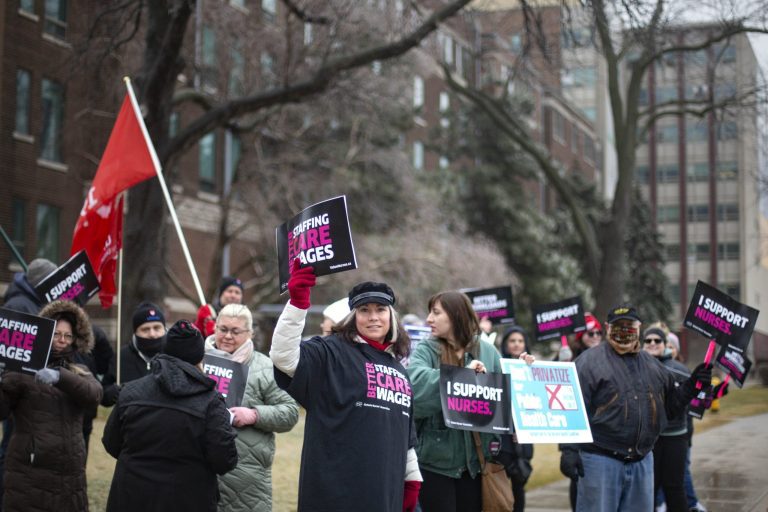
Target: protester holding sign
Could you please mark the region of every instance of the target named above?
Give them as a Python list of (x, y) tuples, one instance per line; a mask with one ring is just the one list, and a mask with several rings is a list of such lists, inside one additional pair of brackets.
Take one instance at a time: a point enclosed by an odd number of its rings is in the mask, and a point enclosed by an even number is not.
[(229, 359), (249, 366), (245, 393), (241, 406), (231, 407), (237, 434), (236, 443), (238, 454), (238, 464), (233, 470), (219, 477), (219, 488), (221, 495), (218, 510), (223, 512), (242, 511), (272, 511), (272, 491), (271, 468), (275, 450), (275, 432), (286, 432), (292, 429), (298, 420), (298, 406), (292, 398), (275, 383), (272, 361), (267, 357), (255, 350), (251, 338), (253, 319), (248, 307), (237, 304), (228, 304), (219, 312), (216, 322), (215, 334), (206, 340), (206, 353)]
[(570, 478), (579, 477), (576, 511), (604, 511), (608, 512), (653, 510), (653, 456), (647, 456), (655, 444), (660, 432), (666, 427), (668, 420), (682, 415), (688, 402), (695, 396), (697, 382), (708, 386), (711, 379), (711, 367), (704, 364), (698, 366), (691, 377), (679, 386), (670, 372), (649, 354), (641, 350), (640, 330), (641, 320), (635, 308), (627, 305), (611, 308), (607, 319), (608, 327), (607, 342), (584, 352), (575, 360), (593, 438), (590, 444), (562, 446), (561, 471)]
[[(513, 512), (523, 512), (525, 507), (525, 486), (532, 472), (531, 460), (534, 452), (532, 444), (521, 444), (515, 441), (513, 435), (504, 435), (502, 441), (502, 452), (499, 458), (504, 464), (508, 475), (511, 481), (514, 500)], [(514, 325), (506, 329), (503, 335), (500, 349), (502, 358), (511, 358), (518, 359), (524, 353), (530, 353), (529, 339), (526, 332), (522, 327)]]
[(3, 509), (11, 511), (33, 510), (58, 511), (88, 511), (85, 468), (86, 452), (82, 429), (84, 411), (98, 404), (102, 393), (100, 384), (86, 368), (73, 362), (75, 352), (88, 352), (94, 345), (90, 322), (84, 311), (71, 301), (55, 301), (43, 308), (39, 315), (56, 321), (52, 347), (47, 367), (40, 370), (33, 376), (25, 373), (5, 372), (0, 385), (0, 418), (5, 419), (12, 415), (16, 426), (7, 451), (4, 479), (5, 487)]
[[(418, 345), (411, 356), (408, 370), (414, 390), (414, 410), (419, 440), (418, 457), (424, 481), (420, 501), (423, 512), (481, 512), (480, 464), (471, 431), (447, 428), (443, 415), (439, 385), (441, 364), (470, 368), (478, 372), (501, 373), (500, 356), (494, 346), (479, 339), (480, 332), (479, 321), (467, 296), (459, 291), (447, 291), (432, 296), (428, 301), (429, 313), (426, 323), (431, 327), (432, 336)], [(480, 433), (483, 455), (490, 460), (496, 454), (491, 452), (491, 443), (499, 444), (501, 438), (492, 434)]]
[(400, 360), (408, 354), (409, 340), (394, 309), (395, 294), (385, 283), (364, 282), (354, 286), (347, 297), (351, 313), (326, 337), (316, 336), (302, 343), (301, 337), (310, 300), (310, 292), (316, 281), (313, 267), (300, 268), (295, 259), (288, 285), (290, 300), (281, 314), (275, 329), (270, 355), (274, 363), (277, 382), (307, 410), (299, 487), (298, 511), (323, 510), (386, 512), (413, 510), (417, 502), (421, 478), (414, 448), (416, 443), (411, 386)]
[(216, 511), (219, 497), (217, 476), (232, 470), (237, 463), (236, 435), (230, 423), (230, 416), (223, 399), (214, 389), (215, 383), (201, 371), (200, 364), (204, 356), (204, 341), (199, 331), (186, 320), (179, 320), (168, 332), (163, 352), (151, 360), (151, 374), (128, 383), (124, 386), (105, 426), (102, 442), (107, 452), (117, 460), (107, 505), (107, 512)]
[[(670, 418), (666, 427), (661, 431), (653, 449), (654, 467), (654, 495), (658, 494), (659, 490), (663, 489), (668, 512), (684, 512), (688, 510), (684, 486), (684, 478), (688, 445), (688, 436), (687, 413), (678, 417)], [(660, 361), (672, 375), (678, 384), (682, 384), (690, 377), (690, 373), (686, 366), (672, 358), (671, 353), (667, 348), (667, 335), (661, 327), (649, 327), (643, 334), (643, 350)]]

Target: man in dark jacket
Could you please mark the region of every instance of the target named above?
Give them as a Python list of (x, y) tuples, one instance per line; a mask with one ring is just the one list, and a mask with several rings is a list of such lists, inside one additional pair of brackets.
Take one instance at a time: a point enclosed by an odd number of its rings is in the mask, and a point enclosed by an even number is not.
[(707, 387), (711, 380), (711, 367), (700, 365), (682, 385), (678, 385), (672, 375), (655, 358), (640, 350), (640, 317), (633, 306), (619, 306), (609, 311), (607, 342), (584, 352), (575, 362), (594, 442), (589, 444), (563, 446), (561, 458), (561, 471), (568, 477), (579, 477), (576, 510), (594, 512), (646, 512), (654, 507), (653, 485), (654, 481), (652, 449), (661, 431), (666, 427), (668, 418), (682, 415), (686, 406), (695, 395), (697, 382)]
[(114, 360), (107, 375), (102, 380), (104, 395), (101, 405), (108, 407), (116, 403), (121, 385), (143, 377), (150, 373), (150, 360), (159, 353), (165, 339), (166, 333), (165, 319), (163, 311), (156, 305), (150, 302), (142, 302), (135, 310), (132, 317), (132, 324), (134, 333), (129, 343), (120, 350), (120, 377), (118, 386), (117, 379), (117, 361)]
[(199, 366), (204, 356), (204, 343), (201, 333), (187, 321), (181, 320), (168, 331), (164, 352), (151, 361), (151, 374), (125, 385), (107, 422), (102, 441), (107, 452), (118, 459), (107, 504), (107, 511), (146, 512), (175, 510), (209, 512), (216, 511), (219, 495), (216, 475), (231, 471), (237, 465), (236, 434), (231, 425), (231, 417), (222, 397), (214, 390), (215, 382), (202, 373)]

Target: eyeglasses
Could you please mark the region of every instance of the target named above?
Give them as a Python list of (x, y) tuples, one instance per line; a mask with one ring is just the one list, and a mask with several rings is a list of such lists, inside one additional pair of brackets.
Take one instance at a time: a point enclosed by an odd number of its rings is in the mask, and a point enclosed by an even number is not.
[(649, 344), (663, 344), (663, 340), (659, 338), (646, 338), (644, 341), (644, 343)]
[(237, 337), (245, 333), (250, 332), (247, 330), (234, 328), (230, 329), (226, 327), (220, 326), (216, 326), (217, 331), (224, 336), (227, 336), (227, 334), (231, 334), (233, 337)]
[(604, 333), (600, 330), (594, 330), (592, 331), (585, 331), (584, 334), (592, 337), (597, 336), (602, 336), (603, 334)]
[(54, 332), (54, 334), (53, 338), (56, 339), (62, 339), (62, 338), (66, 341), (71, 341), (74, 339), (72, 334), (70, 333)]

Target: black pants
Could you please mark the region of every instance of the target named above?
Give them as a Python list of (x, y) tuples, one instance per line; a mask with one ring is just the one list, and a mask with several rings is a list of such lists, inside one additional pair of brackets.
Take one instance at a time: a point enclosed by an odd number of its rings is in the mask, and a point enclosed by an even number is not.
[(481, 478), (479, 474), (473, 479), (466, 470), (460, 478), (456, 479), (421, 469), (423, 480), (419, 496), (419, 502), (423, 512), (481, 512)]
[(571, 508), (571, 510), (575, 512), (576, 508), (578, 484), (578, 477), (570, 479), (569, 488), (569, 497)]
[(519, 482), (512, 479), (512, 490), (514, 499), (514, 503), (513, 507), (512, 512), (523, 512), (525, 507), (525, 482)]
[(688, 444), (688, 437), (685, 433), (678, 436), (660, 436), (654, 447), (654, 496), (661, 487), (664, 491), (668, 512), (684, 512), (688, 510), (684, 484), (684, 477)]

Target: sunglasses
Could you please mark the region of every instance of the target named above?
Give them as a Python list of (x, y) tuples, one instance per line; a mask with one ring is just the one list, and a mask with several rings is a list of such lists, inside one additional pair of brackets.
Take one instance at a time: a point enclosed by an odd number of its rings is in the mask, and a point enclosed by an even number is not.
[(598, 336), (602, 336), (603, 334), (604, 333), (600, 330), (594, 330), (592, 331), (585, 331), (584, 334), (586, 336), (592, 336), (590, 337)]
[(663, 344), (663, 340), (659, 338), (646, 338), (644, 341), (644, 343), (649, 344)]

